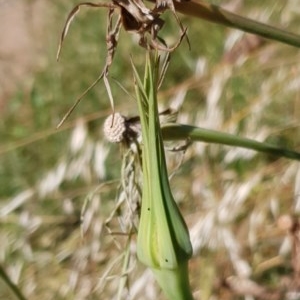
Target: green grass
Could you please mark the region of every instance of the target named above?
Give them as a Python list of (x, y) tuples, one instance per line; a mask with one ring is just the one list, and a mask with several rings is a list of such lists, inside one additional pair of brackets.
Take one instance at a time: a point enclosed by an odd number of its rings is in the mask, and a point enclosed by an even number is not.
[[(126, 237), (119, 235), (110, 235), (105, 225), (118, 197), (118, 183), (123, 152), (115, 145), (109, 145), (102, 136), (103, 119), (112, 112), (103, 82), (99, 83), (83, 100), (60, 130), (54, 129), (64, 114), (77, 98), (100, 73), (105, 60), (105, 11), (84, 9), (75, 20), (66, 39), (59, 63), (55, 61), (56, 48), (63, 22), (72, 5), (67, 1), (57, 3), (50, 4), (53, 17), (45, 31), (47, 48), (44, 69), (35, 74), (30, 90), (18, 88), (8, 101), (8, 105), (0, 123), (0, 236), (1, 240), (0, 263), (28, 299), (113, 299), (121, 275), (122, 261), (115, 261), (123, 253)], [(287, 234), (275, 225), (281, 214), (298, 214), (294, 200), (298, 199), (298, 163), (226, 146), (195, 143), (187, 150), (179, 169), (176, 169), (183, 153), (167, 153), (170, 173), (176, 170), (170, 184), (192, 233), (192, 240), (195, 244), (195, 255), (190, 265), (193, 291), (200, 291), (205, 300), (214, 295), (222, 300), (233, 299), (233, 293), (220, 284), (222, 278), (243, 274), (244, 263), (249, 265), (249, 273), (257, 283), (270, 288), (277, 288), (282, 275), (292, 276), (290, 251), (279, 251)], [(300, 105), (298, 84), (299, 58), (297, 49), (275, 42), (268, 41), (250, 53), (241, 53), (230, 63), (224, 62), (224, 45), (229, 36), (234, 37), (237, 31), (208, 23), (183, 17), (183, 24), (189, 27), (188, 33), (192, 48), (190, 52), (185, 41), (174, 53), (164, 84), (159, 94), (159, 101), (166, 107), (173, 104), (180, 91), (187, 92), (177, 121), (252, 138), (266, 140), (279, 146), (299, 150), (299, 133)], [(132, 34), (121, 31), (120, 42), (110, 74), (115, 78), (132, 94), (134, 89), (130, 58), (132, 53), (136, 67), (143, 70), (144, 52), (132, 38)], [(293, 32), (299, 29), (299, 20), (290, 7), (280, 4), (268, 6), (265, 2), (247, 1), (240, 11), (242, 15), (256, 16)], [(138, 291), (131, 299), (163, 299), (153, 280), (148, 278), (143, 266), (135, 263), (134, 247), (129, 266), (131, 291)], [(117, 111), (129, 116), (136, 115), (137, 109), (135, 101), (111, 81)], [(171, 26), (162, 33), (175, 39), (179, 33), (176, 24), (170, 15)], [(115, 233), (121, 232), (119, 220), (114, 216), (108, 226)], [(84, 140), (78, 149), (71, 143), (71, 139)], [(153, 291), (153, 297), (145, 295), (145, 285)], [(267, 266), (261, 274), (253, 272), (262, 265)], [(128, 208), (124, 204), (120, 209), (126, 217)], [(196, 66), (201, 61), (205, 66), (201, 72)], [(282, 258), (276, 265), (272, 262), (278, 255)], [(224, 1), (210, 1), (217, 4)], [(204, 274), (212, 274), (203, 279)]]

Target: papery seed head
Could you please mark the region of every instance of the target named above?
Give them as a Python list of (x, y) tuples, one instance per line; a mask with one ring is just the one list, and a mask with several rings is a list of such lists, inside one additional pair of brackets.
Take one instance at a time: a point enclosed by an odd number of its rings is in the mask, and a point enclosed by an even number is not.
[(106, 138), (109, 142), (116, 143), (122, 142), (124, 139), (124, 134), (126, 130), (125, 117), (123, 116), (119, 113), (109, 115), (104, 122), (103, 130)]

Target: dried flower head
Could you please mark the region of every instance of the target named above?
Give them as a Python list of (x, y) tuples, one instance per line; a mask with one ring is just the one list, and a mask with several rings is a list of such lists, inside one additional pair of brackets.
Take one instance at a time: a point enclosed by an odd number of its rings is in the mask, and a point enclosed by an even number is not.
[(112, 114), (106, 118), (105, 123), (104, 121), (103, 131), (106, 138), (109, 142), (116, 143), (122, 142), (124, 139), (124, 135), (126, 131), (126, 120), (124, 116), (123, 116), (119, 113), (114, 113), (116, 114)]

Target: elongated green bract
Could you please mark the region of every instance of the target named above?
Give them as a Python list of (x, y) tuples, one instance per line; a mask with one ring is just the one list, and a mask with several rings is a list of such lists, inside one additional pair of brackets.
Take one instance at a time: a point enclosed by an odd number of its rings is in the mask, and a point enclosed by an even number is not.
[(133, 67), (136, 85), (136, 91), (141, 122), (142, 130), (142, 155), (143, 177), (143, 190), (140, 222), (138, 231), (137, 252), (139, 260), (153, 270), (156, 279), (169, 299), (174, 300), (186, 300), (193, 299), (189, 286), (188, 273), (188, 261), (192, 254), (192, 247), (190, 241), (188, 229), (182, 216), (172, 195), (169, 183), (161, 131), (159, 121), (157, 103), (157, 91), (159, 72), (159, 57), (149, 52), (147, 55), (144, 83), (140, 78), (135, 68)]

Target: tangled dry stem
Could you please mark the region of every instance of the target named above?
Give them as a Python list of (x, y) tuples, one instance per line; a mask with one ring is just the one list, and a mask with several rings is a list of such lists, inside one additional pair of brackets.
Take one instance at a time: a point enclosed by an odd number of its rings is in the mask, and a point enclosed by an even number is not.
[[(95, 81), (78, 97), (73, 105), (61, 120), (57, 127), (60, 127), (87, 93), (103, 78), (108, 94), (113, 111), (114, 109), (113, 98), (108, 80), (108, 72), (113, 60), (117, 47), (119, 34), (122, 27), (127, 31), (137, 33), (139, 37), (139, 45), (147, 49), (155, 49), (168, 52), (174, 51), (180, 44), (185, 36), (189, 45), (190, 45), (186, 34), (187, 28), (184, 28), (175, 11), (174, 5), (172, 0), (158, 0), (153, 9), (147, 8), (142, 0), (113, 0), (109, 3), (97, 2), (99, 3), (87, 2), (80, 3), (73, 8), (69, 14), (65, 23), (61, 36), (57, 53), (57, 59), (58, 61), (62, 48), (62, 46), (71, 24), (81, 7), (100, 8), (108, 8), (107, 28), (106, 37), (107, 54), (105, 64), (103, 70)], [(169, 48), (165, 42), (158, 34), (165, 22), (159, 16), (168, 9), (171, 10), (180, 28), (180, 36), (178, 41)], [(115, 24), (113, 24), (113, 17), (116, 11), (119, 13)], [(150, 38), (146, 37), (150, 34)]]

